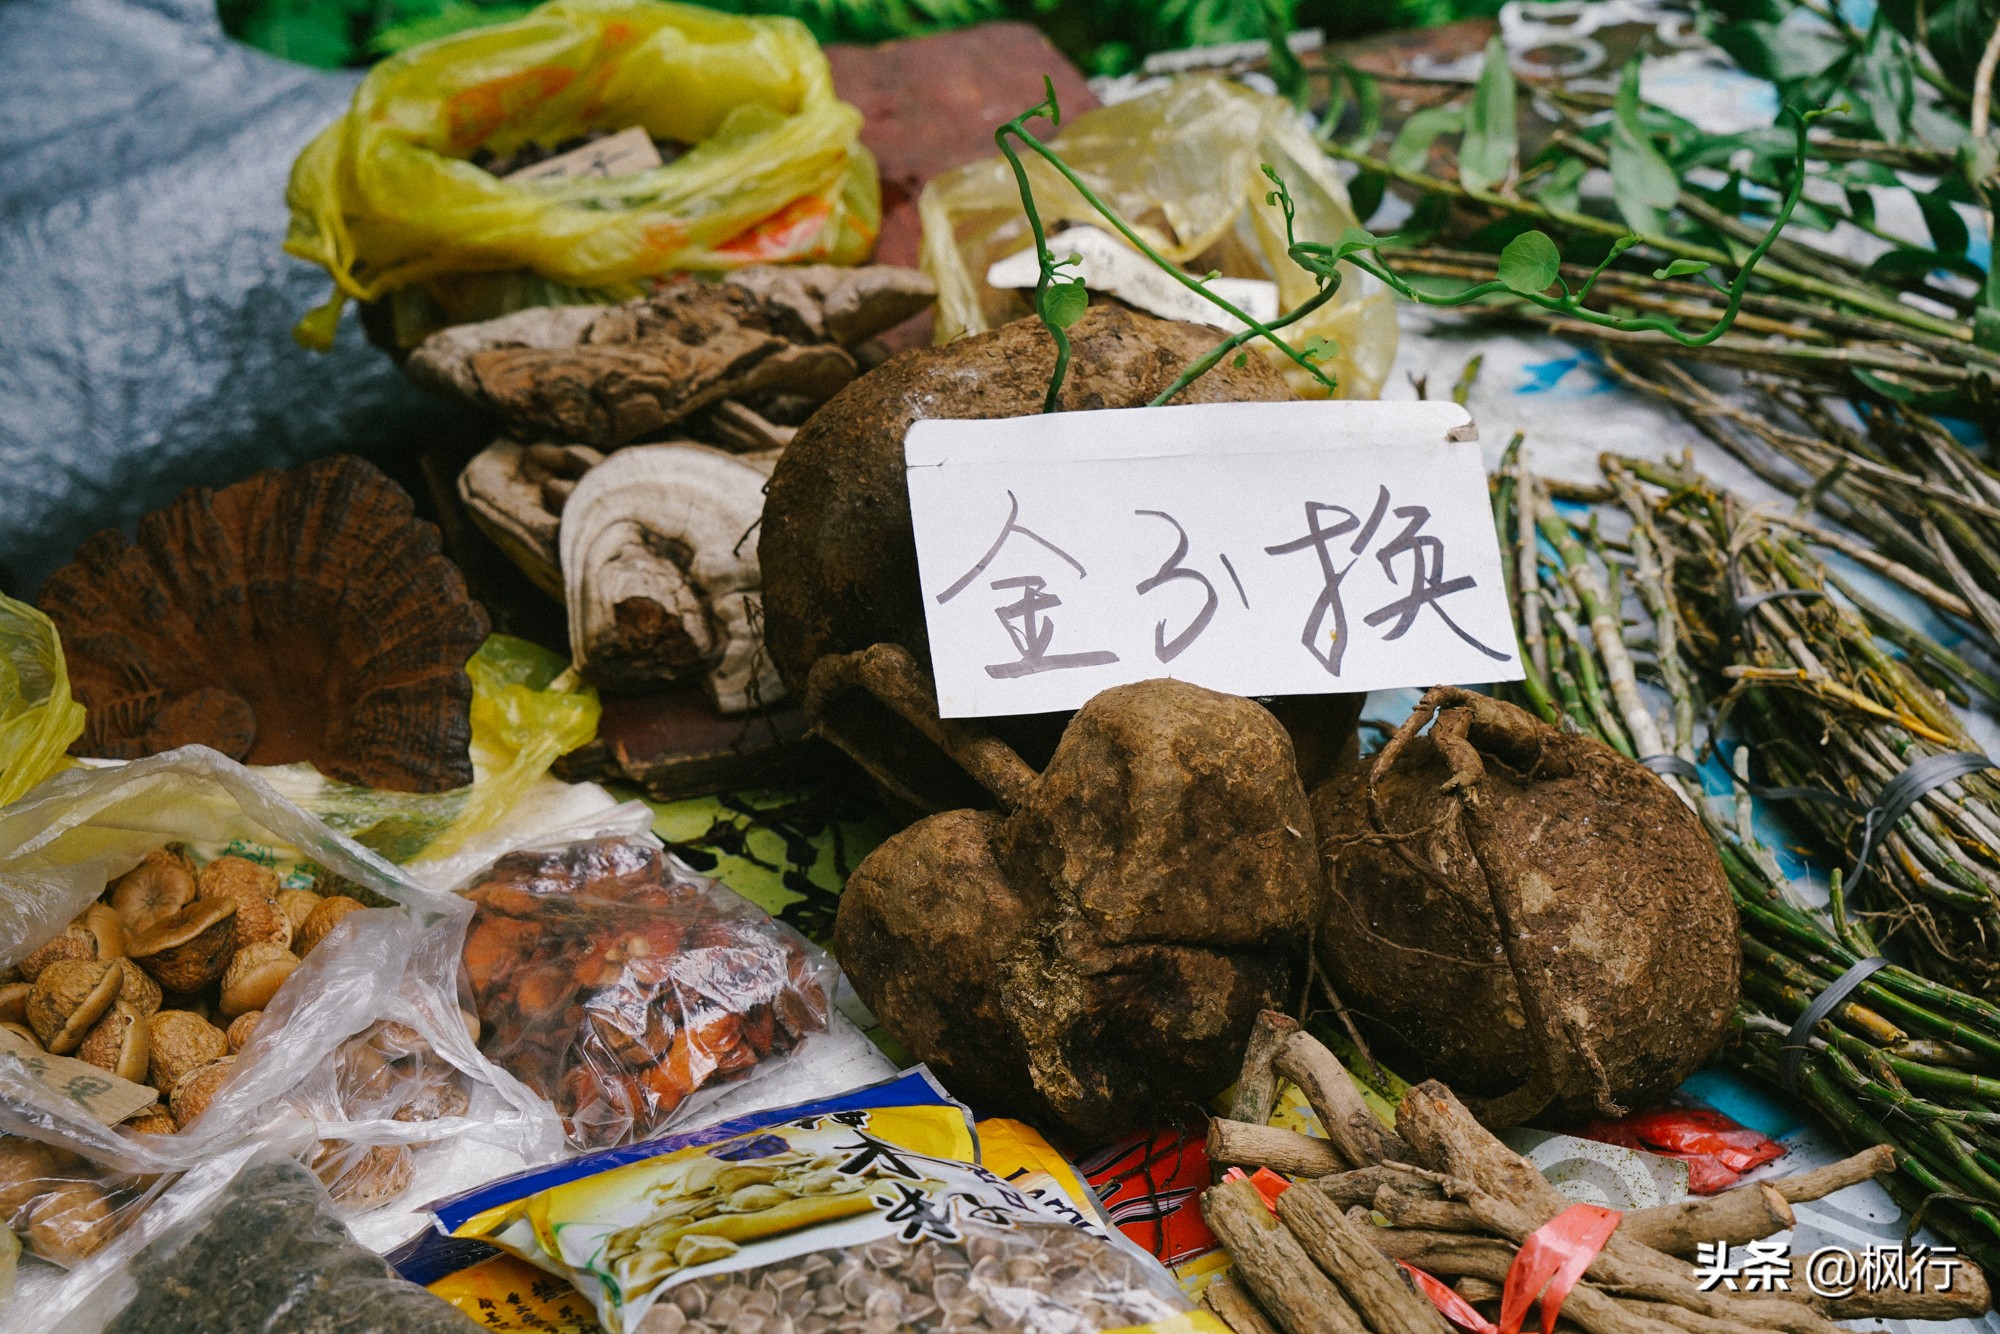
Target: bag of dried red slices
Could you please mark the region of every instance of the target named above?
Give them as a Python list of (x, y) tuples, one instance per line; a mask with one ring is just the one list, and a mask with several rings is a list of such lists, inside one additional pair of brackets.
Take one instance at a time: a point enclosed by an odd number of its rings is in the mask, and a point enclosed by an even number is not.
[(464, 948), (465, 969), (487, 1057), (553, 1103), (578, 1147), (599, 1148), (650, 1138), (707, 1101), (723, 1086), (761, 1071), (828, 1026), (835, 972), (824, 953), (718, 883), (694, 875), (646, 840), (606, 838), (505, 856), (462, 893), (476, 908)]

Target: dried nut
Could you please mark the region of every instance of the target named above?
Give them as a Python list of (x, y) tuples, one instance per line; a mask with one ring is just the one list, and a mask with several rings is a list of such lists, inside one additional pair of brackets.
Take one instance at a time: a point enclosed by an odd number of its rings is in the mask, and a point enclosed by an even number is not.
[(231, 1055), (238, 1054), (249, 1043), (258, 1023), (262, 1017), (262, 1009), (247, 1011), (236, 1017), (231, 1023), (226, 1031), (228, 1051)]
[(174, 1084), (169, 1099), (169, 1109), (177, 1128), (184, 1129), (206, 1109), (215, 1093), (226, 1081), (233, 1069), (234, 1057), (225, 1056), (186, 1073)]
[(192, 863), (177, 845), (169, 845), (147, 854), (138, 866), (114, 882), (107, 897), (110, 907), (118, 913), (129, 933), (136, 935), (158, 921), (180, 910), (196, 898), (196, 879)]
[(188, 994), (168, 992), (163, 997), (162, 1010), (175, 1010), (193, 1014), (216, 1027), (223, 1027), (227, 1022), (220, 1013), (212, 991)]
[(223, 1015), (231, 1018), (266, 1006), (300, 964), (300, 960), (281, 944), (263, 942), (248, 945), (239, 950), (231, 960), (222, 980), (220, 1004)]
[(236, 855), (225, 855), (210, 862), (200, 870), (197, 883), (200, 897), (249, 897), (274, 899), (280, 890), (280, 880), (274, 871), (251, 860)]
[(409, 1025), (394, 1021), (380, 1021), (364, 1035), (369, 1046), (390, 1060), (394, 1060), (413, 1055), (430, 1053), (430, 1045), (418, 1031)]
[(16, 982), (0, 985), (0, 1022), (20, 1023), (25, 1021), (27, 1001), (31, 988), (27, 983)]
[(169, 1095), (181, 1078), (196, 1069), (229, 1054), (229, 1045), (224, 1033), (200, 1016), (184, 1010), (162, 1010), (148, 1020), (150, 1039), (150, 1081), (154, 1088)]
[(414, 1155), (406, 1145), (376, 1145), (361, 1153), (358, 1146), (344, 1141), (322, 1141), (310, 1167), (325, 1185), (336, 1203), (353, 1210), (366, 1209), (394, 1198), (408, 1188), (414, 1176)]
[(42, 1050), (42, 1045), (40, 1039), (25, 1023), (9, 1022), (0, 1022), (0, 1029), (9, 1032), (22, 1039), (37, 1050)]
[(313, 909), (322, 901), (319, 894), (303, 889), (288, 889), (278, 892), (277, 902), (291, 923), (294, 933), (298, 932)]
[(113, 1206), (110, 1196), (95, 1183), (68, 1180), (36, 1200), (27, 1212), (27, 1247), (39, 1257), (70, 1267), (100, 1250), (116, 1232)]
[(322, 899), (310, 912), (296, 934), (297, 953), (302, 957), (313, 949), (339, 921), (349, 913), (362, 909), (366, 906), (355, 899), (342, 895), (336, 895)]
[(362, 1040), (352, 1040), (343, 1044), (336, 1054), (336, 1066), (339, 1092), (342, 1103), (351, 1113), (360, 1105), (385, 1097), (398, 1082), (399, 1074), (393, 1061)]
[(255, 944), (268, 943), (289, 949), (294, 933), (291, 922), (275, 899), (243, 894), (230, 895), (238, 906), (233, 928), (235, 947), (239, 951)]
[(106, 960), (123, 957), (127, 954), (128, 935), (121, 917), (114, 909), (104, 903), (95, 903), (88, 907), (71, 925), (83, 929), (92, 936), (96, 944), (96, 958)]
[(168, 991), (194, 993), (218, 980), (226, 968), (234, 945), (233, 918), (238, 908), (235, 900), (226, 898), (202, 899), (158, 922), (132, 942), (130, 955)]
[(77, 1059), (106, 1070), (122, 1079), (139, 1082), (147, 1076), (150, 1060), (150, 1039), (149, 1026), (145, 1018), (123, 1005), (117, 1005), (91, 1028), (76, 1051)]
[(94, 960), (98, 958), (98, 941), (92, 933), (80, 925), (73, 924), (21, 960), (19, 967), (22, 976), (31, 983), (39, 978), (41, 972), (53, 963), (66, 960)]
[(470, 1041), (477, 1047), (481, 1033), (481, 1021), (475, 1012), (468, 1008), (461, 1007), (460, 1013)]
[(129, 958), (115, 960), (114, 965), (122, 974), (123, 979), (117, 1000), (118, 1004), (128, 1006), (141, 1016), (149, 1016), (159, 1011), (163, 1001), (162, 989), (145, 971)]
[(47, 1145), (20, 1136), (0, 1135), (0, 1223), (16, 1231), (23, 1227), (28, 1206), (48, 1188), (57, 1170), (55, 1156)]
[(110, 1009), (122, 985), (122, 972), (104, 961), (62, 960), (44, 968), (33, 985), (26, 1008), (29, 1025), (50, 1053), (66, 1056), (77, 1049), (91, 1027)]
[(175, 1134), (177, 1128), (170, 1114), (158, 1104), (154, 1104), (122, 1123), (122, 1128), (145, 1134)]

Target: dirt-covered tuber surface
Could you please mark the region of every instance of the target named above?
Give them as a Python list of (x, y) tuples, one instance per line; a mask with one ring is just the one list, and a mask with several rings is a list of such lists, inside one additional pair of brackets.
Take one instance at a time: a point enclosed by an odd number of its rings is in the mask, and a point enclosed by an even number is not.
[(1049, 764), (1008, 814), (964, 810), (932, 815), (883, 844), (855, 870), (842, 899), (836, 930), (837, 955), (861, 997), (892, 1034), (968, 1099), (1087, 1137), (1100, 1137), (1201, 1104), (1232, 1081), (1254, 1016), (1286, 995), (1321, 893), (1310, 816), (1285, 729), (1260, 705), (1183, 683), (1159, 680), (1105, 690), (1075, 714)]
[[(1558, 1114), (1615, 1114), (1666, 1094), (1718, 1048), (1735, 1003), (1739, 974), (1734, 905), (1715, 850), (1695, 816), (1659, 777), (1593, 739), (1560, 733), (1511, 705), (1460, 690), (1435, 689), (1381, 752), (1344, 768), (1312, 794), (1312, 805), (1328, 880), (1328, 905), (1316, 935), (1319, 960), (1346, 1004), (1390, 1053), (1466, 1095), (1490, 1124), (1517, 1123), (1547, 1109)], [(1436, 710), (1436, 726), (1417, 735)]]

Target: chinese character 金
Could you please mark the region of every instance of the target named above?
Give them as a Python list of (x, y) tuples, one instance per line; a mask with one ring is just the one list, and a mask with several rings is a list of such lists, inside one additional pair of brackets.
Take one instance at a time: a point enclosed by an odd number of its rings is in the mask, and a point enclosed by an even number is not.
[[(1050, 654), (1055, 626), (1043, 613), (1062, 605), (1060, 597), (1046, 591), (1047, 581), (1040, 573), (991, 581), (989, 587), (996, 591), (1020, 590), (1019, 598), (994, 610), (1015, 645), (1017, 661), (985, 666), (986, 673), (997, 679), (1012, 679), (1047, 671), (1102, 665), (1118, 662), (1118, 654), (1104, 650)], [(1073, 568), (1079, 579), (1087, 577), (1087, 570), (1063, 549), (1017, 522), (1020, 502), (1009, 490), (1010, 510), (1001, 532), (983, 556), (967, 572), (935, 597), (940, 606), (952, 600), (986, 570), (1011, 537), (1019, 535), (1045, 548)]]

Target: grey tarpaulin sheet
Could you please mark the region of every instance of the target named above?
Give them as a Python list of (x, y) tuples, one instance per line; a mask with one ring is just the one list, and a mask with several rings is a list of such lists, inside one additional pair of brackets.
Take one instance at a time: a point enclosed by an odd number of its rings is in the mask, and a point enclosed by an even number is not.
[(224, 485), (256, 470), (345, 449), (374, 454), (426, 436), (451, 410), (413, 390), (349, 320), (333, 353), (312, 355), (292, 343), (289, 326), (329, 291), (323, 272), (282, 254), (284, 187), (292, 159), (313, 133), (344, 111), (356, 78), (297, 67), (227, 40), (208, 0), (0, 0), (0, 589), (29, 594), (92, 530), (128, 522), (193, 484)]

